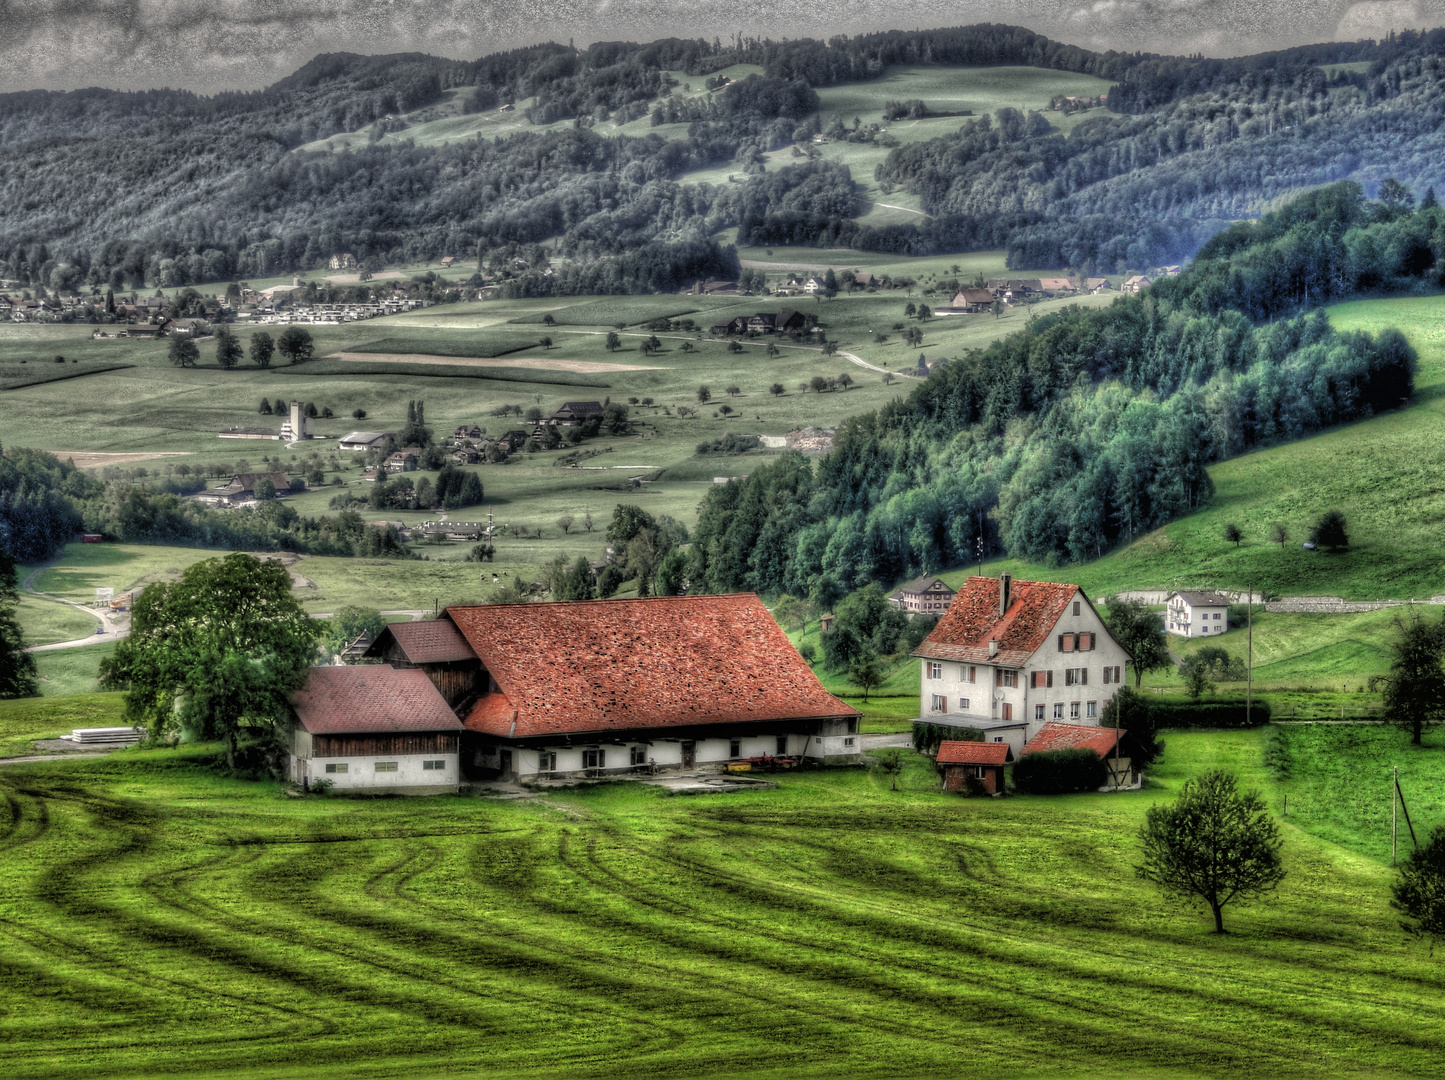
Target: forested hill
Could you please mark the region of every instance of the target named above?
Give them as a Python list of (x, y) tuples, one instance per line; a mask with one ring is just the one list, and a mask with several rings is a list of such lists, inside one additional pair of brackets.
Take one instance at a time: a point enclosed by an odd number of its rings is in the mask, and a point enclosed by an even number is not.
[(1072, 308), (1041, 318), (1004, 341), (955, 359), (902, 400), (840, 426), (833, 451), (817, 466), (794, 454), (707, 494), (693, 538), (691, 580), (710, 591), (787, 592), (831, 605), (843, 593), (873, 580), (885, 582), (974, 560), (980, 533), (987, 551), (1033, 560), (1086, 560), (1202, 505), (1213, 491), (1205, 467), (1220, 459), (1400, 405), (1412, 392), (1416, 354), (1400, 333), (1340, 333), (1307, 305), (1350, 295), (1360, 289), (1437, 289), (1445, 278), (1445, 211), (1433, 203), (1417, 210), (1397, 191), (1393, 201), (1366, 202), (1358, 185), (1347, 182), (1316, 191), (1256, 224), (1239, 225), (1207, 246), (1189, 271), (1103, 309)]
[[(496, 261), (547, 256), (588, 265), (523, 282), (524, 289), (645, 292), (736, 268), (714, 237), (734, 225), (743, 241), (800, 243), (908, 253), (1008, 247), (1012, 265), (1144, 268), (1188, 255), (1224, 222), (1254, 216), (1282, 194), (1350, 176), (1373, 188), (1390, 174), (1423, 193), (1445, 168), (1439, 120), (1445, 113), (1445, 31), (1310, 47), (1236, 61), (1091, 52), (1014, 27), (983, 25), (810, 41), (600, 43), (583, 50), (547, 44), (462, 62), (415, 54), (380, 57), (326, 54), (263, 92), (202, 97), (181, 91), (26, 93), (0, 95), (0, 275), (47, 288), (172, 286), (315, 269), (340, 249), (379, 265), (448, 254)], [(860, 137), (823, 112), (814, 88), (873, 78), (900, 64), (1024, 65), (1093, 76), (1113, 82), (1107, 104), (1063, 137), (1044, 114), (1005, 109), (966, 121), (955, 135), (895, 149), (878, 179), (917, 190), (933, 220), (922, 226), (870, 227), (847, 165), (806, 160), (826, 120), (837, 140)], [(515, 100), (534, 127), (506, 138), (421, 146), (396, 141), (409, 116), (440, 104), (480, 112)], [(701, 80), (738, 62), (759, 64), (763, 72), (699, 98), (682, 94), (675, 73)], [(636, 123), (649, 116), (668, 134), (604, 137), (592, 128), (607, 119)], [(344, 132), (360, 134), (354, 148), (336, 154), (299, 151), (308, 142)], [(686, 183), (689, 170), (734, 166), (742, 183)], [(798, 164), (764, 166), (763, 152), (798, 147)]]

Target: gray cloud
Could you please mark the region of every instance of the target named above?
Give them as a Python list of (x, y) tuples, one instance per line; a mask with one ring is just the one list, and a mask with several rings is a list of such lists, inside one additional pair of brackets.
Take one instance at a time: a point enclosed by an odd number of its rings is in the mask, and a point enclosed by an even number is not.
[(796, 0), (740, 0), (726, 10), (714, 0), (513, 0), (504, 4), (490, 0), (0, 0), (0, 89), (182, 86), (204, 91), (257, 88), (282, 77), (319, 52), (344, 50), (372, 53), (416, 50), (462, 59), (539, 41), (649, 40), (666, 36), (725, 38), (734, 33), (778, 37), (827, 36), (889, 28), (954, 25), (964, 21), (994, 21), (1025, 25), (1049, 36), (1093, 48), (1229, 55), (1344, 37), (1378, 36), (1388, 30), (1440, 24), (1445, 0), (1289, 0), (1283, 4), (1249, 0), (988, 0), (962, 8), (951, 0), (839, 0), (826, 4)]

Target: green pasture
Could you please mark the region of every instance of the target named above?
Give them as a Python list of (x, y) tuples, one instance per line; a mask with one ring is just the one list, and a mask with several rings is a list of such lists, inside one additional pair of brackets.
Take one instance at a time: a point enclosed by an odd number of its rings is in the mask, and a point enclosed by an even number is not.
[(549, 313), (557, 324), (572, 326), (614, 326), (620, 324), (626, 326), (661, 318), (678, 318), (699, 312), (701, 306), (689, 297), (663, 296), (638, 296), (634, 297), (615, 297), (583, 303), (570, 304), (549, 312), (528, 314), (511, 320), (517, 323), (541, 323)]
[(31, 646), (78, 639), (94, 632), (99, 625), (98, 620), (68, 605), (28, 595), (22, 593), (17, 610), (17, 615), (24, 631), (26, 645)]
[(58, 700), (46, 697), (0, 701), (0, 758), (22, 756), (31, 752), (34, 739), (59, 737), (78, 727), (110, 727), (123, 725), (124, 694), (112, 692), (76, 694)]
[(96, 693), (99, 689), (98, 671), (101, 660), (113, 654), (115, 646), (111, 643), (35, 653), (40, 694), (47, 698)]
[[(1405, 939), (1387, 902), (1391, 873), (1377, 841), (1380, 795), (1337, 801), (1330, 820), (1310, 818), (1306, 791), (1265, 768), (1266, 732), (1170, 733), (1168, 754), (1141, 793), (971, 801), (940, 793), (928, 762), (910, 755), (897, 793), (884, 775), (857, 768), (784, 776), (774, 791), (678, 798), (630, 784), (552, 793), (542, 799), (286, 799), (276, 785), (219, 779), (199, 765), (211, 748), (120, 752), (108, 758), (0, 769), (10, 813), (4, 833), (0, 1068), (9, 1076), (398, 1076), (954, 1076), (961, 1060), (992, 1076), (1437, 1076), (1445, 1055), (1440, 957)], [(1282, 809), (1287, 877), (1273, 901), (1227, 911), (1224, 938), (1135, 879), (1136, 834), (1147, 806), (1171, 796), (1185, 778), (1216, 764), (1234, 769)], [(1353, 783), (1349, 747), (1319, 767), (1341, 769), (1324, 788)], [(36, 720), (0, 710), (0, 738)]]
[(539, 335), (527, 333), (506, 333), (475, 331), (464, 335), (443, 332), (437, 333), (387, 336), (376, 340), (347, 347), (349, 351), (363, 353), (406, 354), (420, 353), (447, 357), (476, 358), (491, 358), (526, 349), (533, 349), (539, 346)]

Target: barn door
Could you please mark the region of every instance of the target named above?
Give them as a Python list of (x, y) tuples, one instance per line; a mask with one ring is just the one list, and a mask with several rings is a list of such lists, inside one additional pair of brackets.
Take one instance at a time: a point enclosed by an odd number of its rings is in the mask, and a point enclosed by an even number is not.
[(512, 774), (513, 768), (513, 754), (510, 749), (500, 750), (500, 770), (504, 777)]
[(696, 759), (696, 751), (695, 742), (691, 741), (683, 741), (681, 744), (682, 766), (685, 769), (691, 769), (695, 767)]

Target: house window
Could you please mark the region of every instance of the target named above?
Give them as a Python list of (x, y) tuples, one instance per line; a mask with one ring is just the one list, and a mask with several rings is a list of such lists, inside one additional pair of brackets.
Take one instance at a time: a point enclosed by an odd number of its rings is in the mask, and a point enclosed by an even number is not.
[(785, 734), (784, 736), (778, 736), (776, 742), (776, 755), (786, 755), (788, 751), (788, 738)]
[(447, 762), (443, 759), (429, 759), (423, 761), (422, 766), (424, 771), (429, 771), (444, 770)]
[(1097, 718), (1097, 701), (1088, 701), (1086, 704), (1086, 718)]
[(1034, 712), (1034, 718), (1041, 721), (1045, 719), (1045, 705), (1041, 704), (1036, 704)]
[(1012, 703), (1003, 703), (1001, 710), (1001, 719), (1004, 721), (1012, 721)]
[(977, 681), (976, 674), (976, 666), (960, 667), (965, 682), (974, 683)]
[(1014, 670), (996, 669), (996, 686), (1008, 688), (1016, 688), (1018, 685), (1018, 672)]
[(1122, 681), (1121, 675), (1122, 667), (1117, 665), (1113, 667), (1113, 681), (1118, 684)]
[(849, 737), (844, 739), (844, 747), (851, 747), (855, 745), (855, 738)]
[(1030, 673), (1030, 686), (1033, 688), (1041, 688), (1052, 687), (1053, 683), (1052, 676), (1052, 671), (1035, 671)]
[(1004, 741), (1003, 737), (996, 736), (993, 738), (993, 742), (1000, 743)]
[(986, 766), (973, 766), (973, 776), (978, 779), (986, 779), (987, 773)]
[(642, 745), (635, 745), (630, 748), (630, 763), (633, 767), (647, 764), (647, 754), (646, 747)]
[(375, 763), (375, 773), (394, 772), (398, 772), (398, 762), (393, 761), (387, 762), (381, 762), (379, 761)]
[(538, 758), (538, 769), (542, 772), (552, 772), (556, 771), (556, 752), (544, 751), (539, 753)]
[(1070, 703), (1069, 710), (1070, 719), (1076, 720), (1080, 718), (1080, 702), (1075, 701)]
[(1052, 719), (1059, 720), (1063, 718), (1063, 702), (1053, 704)]
[(1106, 686), (1111, 683), (1113, 670), (1109, 665), (1103, 668), (1103, 682)]
[(330, 774), (339, 773), (347, 773), (349, 768), (347, 763), (327, 763), (325, 766), (325, 772)]
[(1072, 607), (1072, 614), (1077, 617), (1081, 614), (1081, 603), (1078, 601), (1074, 601)]
[(927, 677), (931, 680), (937, 680), (943, 678), (942, 663), (929, 661), (927, 665)]
[(583, 765), (584, 769), (600, 769), (605, 767), (605, 750), (600, 748), (588, 748), (583, 750)]
[(729, 746), (729, 757), (736, 758), (740, 756), (740, 750), (741, 744), (740, 739), (731, 739)]
[(931, 712), (947, 712), (946, 696), (936, 695), (932, 695)]

